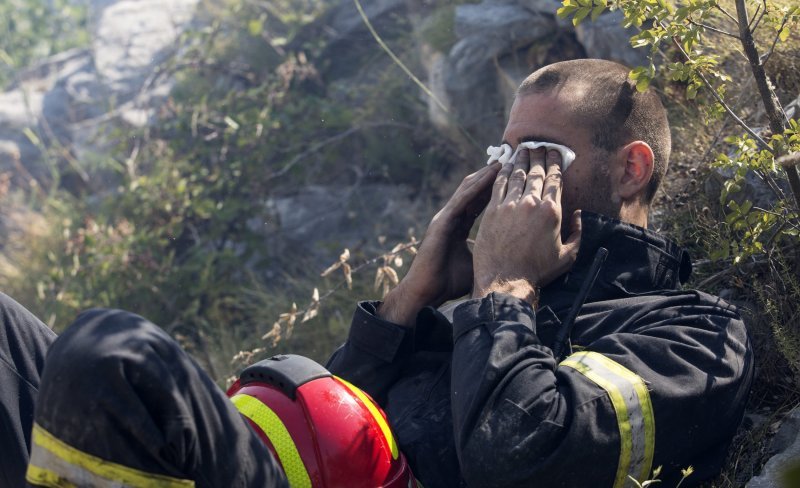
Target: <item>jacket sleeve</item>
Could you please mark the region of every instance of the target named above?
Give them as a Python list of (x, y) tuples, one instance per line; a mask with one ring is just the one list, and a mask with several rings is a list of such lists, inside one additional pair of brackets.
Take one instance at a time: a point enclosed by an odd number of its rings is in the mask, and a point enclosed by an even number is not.
[(398, 378), (411, 353), (413, 338), (413, 330), (381, 319), (375, 314), (379, 302), (364, 301), (358, 303), (351, 325), (347, 341), (332, 355), (326, 366), (330, 372), (352, 383), (368, 393), (380, 404), (384, 404), (386, 394), (389, 388)]
[(455, 311), (452, 398), (455, 437), (462, 473), (468, 485), (486, 487), (537, 486), (542, 487), (569, 486), (628, 487), (628, 476), (643, 482), (657, 465), (665, 466), (661, 479), (669, 486), (690, 463), (697, 463), (693, 480), (701, 480), (720, 467), (728, 443), (741, 417), (752, 373), (752, 355), (743, 325), (734, 311), (716, 304), (706, 304), (693, 293), (641, 303), (621, 311), (602, 314), (602, 319), (617, 322), (617, 333), (598, 334), (596, 339), (557, 365), (549, 345), (543, 345), (536, 334), (536, 315), (528, 304), (508, 295), (496, 294), (463, 303)]

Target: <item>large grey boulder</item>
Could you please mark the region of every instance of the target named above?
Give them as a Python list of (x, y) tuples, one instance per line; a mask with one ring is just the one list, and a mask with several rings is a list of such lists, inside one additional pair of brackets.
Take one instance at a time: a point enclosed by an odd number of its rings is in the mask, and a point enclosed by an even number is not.
[(407, 239), (407, 230), (430, 218), (422, 202), (414, 198), (414, 191), (407, 186), (371, 183), (359, 183), (349, 187), (312, 185), (301, 188), (289, 194), (270, 198), (266, 203), (267, 214), (272, 216), (265, 221), (253, 220), (248, 224), (252, 230), (262, 232), (267, 238), (262, 249), (268, 262), (280, 263), (285, 266), (294, 261), (303, 262), (303, 267), (322, 270), (337, 257), (343, 248), (368, 250), (374, 253), (377, 242), (365, 242), (364, 236), (385, 236), (390, 243)]
[[(455, 6), (454, 33), (456, 41), (448, 53), (446, 63), (436, 62), (428, 63), (428, 78), (438, 98), (447, 102), (450, 118), (481, 138), (480, 143), (497, 142), (517, 86), (532, 71), (551, 62), (584, 57), (608, 59), (633, 67), (647, 63), (646, 51), (632, 49), (629, 39), (635, 30), (622, 28), (622, 13), (614, 12), (602, 15), (594, 22), (587, 20), (574, 29), (570, 20), (557, 19), (556, 12), (562, 3), (556, 0), (485, 0), (479, 3)], [(444, 120), (443, 114), (430, 101), (432, 116), (438, 121)]]
[[(325, 60), (319, 67), (328, 81), (349, 77), (360, 78), (364, 76), (365, 60), (376, 60), (381, 63), (390, 62), (388, 57), (382, 56), (376, 59), (375, 53), (381, 49), (367, 27), (352, 0), (336, 0), (328, 9), (325, 15), (311, 25), (304, 28), (304, 32), (297, 36), (288, 48), (295, 51), (303, 50), (306, 43), (325, 39), (325, 47), (318, 59)], [(360, 0), (363, 10), (373, 27), (385, 41), (389, 42), (406, 35), (411, 29), (408, 20), (408, 0)], [(376, 66), (367, 66), (368, 70), (381, 69)]]
[[(537, 42), (553, 37), (559, 27), (554, 17), (557, 3), (546, 0), (539, 2), (520, 2), (489, 0), (476, 4), (458, 5), (455, 10), (454, 30), (458, 40), (448, 54), (443, 77), (444, 96), (455, 119), (472, 133), (485, 136), (483, 143), (496, 142), (502, 130), (508, 103), (504, 96), (503, 83), (515, 85), (521, 81), (519, 74), (509, 81), (497, 64), (499, 59), (525, 49)], [(526, 64), (522, 72), (528, 72), (532, 68)], [(523, 53), (521, 59), (527, 58)]]
[(788, 414), (782, 422), (779, 430), (772, 442), (771, 451), (776, 452), (765, 465), (760, 475), (749, 481), (745, 488), (790, 488), (784, 482), (785, 471), (791, 466), (795, 468), (800, 461), (800, 406)]
[[(55, 55), (19, 72), (14, 85), (0, 96), (0, 171), (9, 171), (16, 177), (46, 182), (54, 168), (68, 174), (62, 182), (68, 189), (75, 190), (88, 185), (96, 190), (104, 189), (108, 184), (104, 174), (92, 173), (90, 163), (101, 158), (110, 142), (106, 136), (114, 126), (141, 127), (154, 121), (156, 111), (172, 88), (172, 80), (159, 69), (167, 57), (175, 53), (178, 37), (190, 26), (198, 0), (72, 0), (89, 6), (91, 45), (88, 49), (76, 49)], [(42, 153), (42, 147), (50, 148), (47, 158)]]
[(630, 37), (637, 32), (633, 27), (626, 29), (622, 27), (623, 12), (617, 11), (602, 14), (594, 21), (585, 20), (576, 27), (576, 37), (585, 49), (587, 57), (604, 59), (618, 62), (632, 68), (638, 66), (647, 65), (648, 49), (634, 49), (630, 44)]
[(73, 77), (81, 77), (92, 71), (91, 53), (84, 49), (74, 49), (54, 56), (18, 74), (15, 84), (7, 91), (0, 94), (0, 171), (9, 171), (17, 178), (34, 179), (38, 182), (50, 175), (53, 158), (43, 156), (43, 147), (64, 148), (69, 151), (71, 137), (70, 128), (72, 124), (96, 113), (88, 108), (80, 101), (82, 90), (67, 81)]
[(176, 53), (177, 40), (193, 19), (198, 0), (171, 0), (167, 2), (160, 0), (95, 0), (93, 4), (92, 48), (97, 75), (102, 84), (113, 94), (117, 105), (127, 105), (119, 112), (125, 121), (137, 126), (142, 126), (149, 122), (154, 114), (154, 109), (168, 93), (172, 82), (159, 77), (159, 68), (165, 59)]

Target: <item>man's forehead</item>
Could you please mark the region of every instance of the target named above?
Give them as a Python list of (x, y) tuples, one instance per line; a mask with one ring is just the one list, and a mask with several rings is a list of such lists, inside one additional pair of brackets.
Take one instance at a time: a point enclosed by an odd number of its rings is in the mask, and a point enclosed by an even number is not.
[(576, 127), (573, 121), (573, 114), (569, 107), (570, 102), (557, 94), (553, 93), (533, 93), (518, 96), (513, 105), (503, 136), (503, 142), (514, 147), (520, 143), (529, 141), (546, 142), (569, 146), (575, 142), (572, 137), (575, 133)]

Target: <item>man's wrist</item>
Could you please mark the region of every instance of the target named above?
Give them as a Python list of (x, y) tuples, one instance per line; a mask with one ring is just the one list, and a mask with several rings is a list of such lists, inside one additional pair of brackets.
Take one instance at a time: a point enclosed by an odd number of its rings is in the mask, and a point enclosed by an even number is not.
[(473, 287), (472, 298), (483, 298), (491, 293), (495, 292), (507, 294), (528, 302), (535, 307), (538, 301), (539, 295), (539, 289), (534, 284), (527, 280), (523, 279), (507, 280), (495, 279), (484, 285), (477, 284)]
[(401, 283), (387, 294), (383, 301), (378, 307), (376, 311), (376, 315), (383, 320), (407, 327), (413, 327), (416, 322), (416, 317), (419, 311), (426, 306), (431, 305), (424, 298), (420, 297), (403, 287)]

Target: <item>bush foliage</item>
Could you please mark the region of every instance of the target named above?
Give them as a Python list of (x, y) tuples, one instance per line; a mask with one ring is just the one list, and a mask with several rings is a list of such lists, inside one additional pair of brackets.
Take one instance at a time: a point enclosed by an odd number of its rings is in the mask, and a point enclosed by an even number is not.
[[(307, 303), (314, 287), (336, 286), (339, 277), (321, 278), (317, 268), (299, 255), (276, 256), (264, 247), (276, 221), (267, 200), (313, 184), (353, 185), (353, 175), (364, 181), (396, 183), (424, 187), (423, 181), (444, 173), (448, 158), (426, 120), (426, 106), (396, 67), (365, 74), (363, 83), (334, 92), (315, 61), (326, 46), (318, 38), (302, 39), (302, 29), (325, 13), (319, 2), (285, 1), (266, 5), (237, 0), (207, 1), (201, 9), (205, 28), (185, 34), (176, 55), (161, 68), (175, 77), (176, 87), (158, 115), (158, 123), (142, 130), (117, 129), (112, 138), (118, 142), (96, 166), (115, 184), (101, 195), (65, 189), (56, 174), (52, 181), (5, 196), (35, 210), (37, 216), (18, 214), (24, 237), (38, 236), (31, 245), (7, 250), (1, 285), (59, 331), (82, 309), (101, 305), (136, 311), (180, 338), (216, 378), (227, 377), (237, 367), (229, 361), (238, 350), (260, 348), (278, 315), (294, 301)], [(280, 347), (323, 360), (342, 339), (350, 318), (334, 309), (350, 310), (354, 295), (344, 293), (325, 299), (326, 317), (316, 317), (312, 330), (284, 340)], [(356, 283), (361, 296), (376, 296), (369, 285)], [(365, 259), (366, 250), (354, 251), (353, 260)], [(268, 342), (259, 357), (274, 351)], [(342, 250), (331, 249), (332, 260)]]

